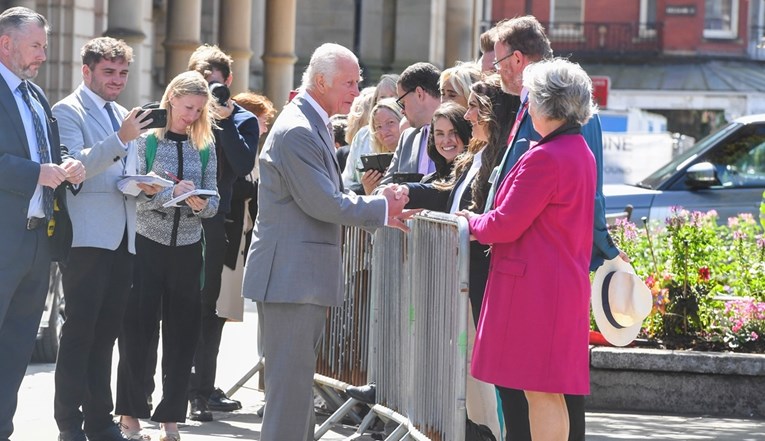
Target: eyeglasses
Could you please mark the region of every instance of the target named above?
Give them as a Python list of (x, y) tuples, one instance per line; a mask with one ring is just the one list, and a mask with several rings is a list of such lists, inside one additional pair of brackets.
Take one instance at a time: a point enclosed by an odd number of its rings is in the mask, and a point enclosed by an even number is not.
[(403, 100), (406, 96), (415, 90), (416, 89), (414, 89), (407, 91), (405, 94), (400, 97), (396, 99), (395, 103), (403, 110), (405, 109), (405, 104), (404, 106)]
[(499, 69), (499, 63), (510, 57), (514, 54), (514, 51), (511, 50), (507, 55), (498, 60), (493, 61), (493, 63), (492, 63), (495, 69)]

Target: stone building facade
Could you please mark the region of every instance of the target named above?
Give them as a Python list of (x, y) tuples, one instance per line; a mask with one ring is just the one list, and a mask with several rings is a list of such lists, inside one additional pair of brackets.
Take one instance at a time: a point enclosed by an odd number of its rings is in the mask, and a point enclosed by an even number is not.
[(0, 9), (23, 5), (42, 13), (50, 22), (48, 61), (44, 64), (36, 81), (43, 87), (51, 101), (55, 102), (67, 95), (79, 84), (81, 64), (79, 52), (84, 43), (95, 36), (106, 35), (124, 39), (136, 52), (127, 86), (119, 101), (129, 107), (159, 99), (169, 79), (185, 68), (190, 53), (201, 43), (217, 44), (235, 59), (233, 93), (249, 89), (263, 92), (277, 104), (286, 102), (289, 91), (299, 83), (301, 73), (316, 46), (325, 42), (335, 42), (350, 47), (358, 56), (370, 84), (384, 72), (398, 72), (415, 61), (429, 61), (440, 67), (453, 65), (455, 61), (476, 59), (479, 54), (478, 37), (490, 22), (491, 0), (0, 0)]

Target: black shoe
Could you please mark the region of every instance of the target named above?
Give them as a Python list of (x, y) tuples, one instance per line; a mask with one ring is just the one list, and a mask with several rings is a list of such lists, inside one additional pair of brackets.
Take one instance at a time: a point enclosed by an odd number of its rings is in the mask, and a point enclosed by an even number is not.
[(87, 436), (88, 441), (124, 441), (128, 439), (122, 434), (122, 432), (117, 424), (113, 424), (102, 430), (93, 434)]
[(203, 398), (198, 397), (190, 400), (190, 406), (189, 419), (194, 421), (205, 422), (213, 421), (212, 413), (208, 410), (207, 403)]
[(376, 392), (376, 383), (370, 383), (363, 386), (355, 387), (357, 386), (349, 386), (346, 390), (346, 392), (349, 396), (367, 404), (375, 404)]
[(235, 400), (228, 398), (222, 390), (218, 388), (216, 388), (209, 397), (207, 401), (207, 405), (208, 409), (215, 411), (220, 411), (229, 412), (241, 409), (242, 405), (240, 401)]
[(60, 432), (58, 437), (58, 441), (87, 441), (85, 433), (80, 428), (75, 430), (65, 431)]

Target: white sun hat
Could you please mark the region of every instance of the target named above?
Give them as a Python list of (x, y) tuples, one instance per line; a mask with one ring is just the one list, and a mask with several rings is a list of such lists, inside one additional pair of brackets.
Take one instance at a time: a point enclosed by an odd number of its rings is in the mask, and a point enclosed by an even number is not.
[(649, 315), (652, 309), (653, 301), (651, 292), (640, 277), (636, 275), (632, 266), (617, 256), (613, 259), (605, 261), (603, 265), (599, 267), (594, 276), (592, 284), (592, 309), (598, 328), (607, 341), (616, 346), (626, 346), (634, 340), (641, 329), (643, 320)]

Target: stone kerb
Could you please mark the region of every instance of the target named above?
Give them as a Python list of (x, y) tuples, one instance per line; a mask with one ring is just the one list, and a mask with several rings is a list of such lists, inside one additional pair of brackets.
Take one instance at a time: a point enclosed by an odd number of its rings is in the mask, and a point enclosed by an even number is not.
[(631, 348), (592, 347), (590, 351), (591, 381), (591, 394), (587, 399), (588, 410), (652, 412), (727, 417), (765, 418), (765, 355), (683, 351)]

